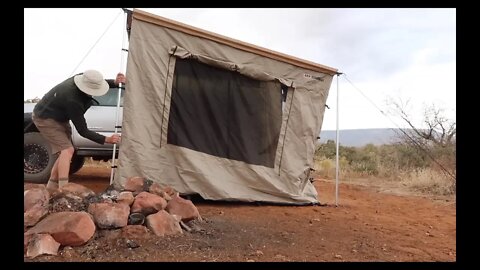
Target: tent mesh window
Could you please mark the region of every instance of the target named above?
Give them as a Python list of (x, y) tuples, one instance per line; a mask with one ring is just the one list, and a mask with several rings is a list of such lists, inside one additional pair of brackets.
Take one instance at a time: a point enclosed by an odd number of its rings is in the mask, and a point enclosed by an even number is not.
[(168, 126), (167, 143), (178, 146), (220, 157), (273, 168), (282, 120), (282, 104), (285, 94), (285, 89), (279, 81), (261, 81), (250, 78), (235, 72), (207, 65), (191, 59), (181, 59), (177, 58), (175, 66)]

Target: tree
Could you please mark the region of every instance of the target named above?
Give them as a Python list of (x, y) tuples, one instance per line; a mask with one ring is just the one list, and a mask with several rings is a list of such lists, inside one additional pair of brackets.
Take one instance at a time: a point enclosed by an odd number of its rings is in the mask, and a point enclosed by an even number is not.
[[(393, 113), (399, 116), (411, 129), (408, 135), (413, 136), (413, 139), (419, 144), (423, 146), (430, 144), (442, 147), (447, 147), (456, 144), (456, 122), (444, 116), (445, 111), (441, 108), (438, 108), (433, 104), (424, 108), (424, 117), (423, 121), (424, 127), (420, 128), (413, 123), (412, 118), (407, 112), (408, 102), (400, 102), (392, 101), (391, 102)], [(411, 140), (410, 138), (406, 138), (404, 133), (403, 141)]]
[(456, 182), (456, 121), (445, 117), (445, 110), (434, 105), (424, 106), (424, 111), (422, 125), (416, 125), (413, 121), (412, 116), (408, 113), (409, 109), (409, 99), (405, 103), (400, 99), (397, 101), (390, 99), (387, 103), (389, 105), (389, 114), (399, 117), (405, 123), (411, 128), (405, 129), (400, 128), (398, 132), (400, 144), (408, 149), (413, 149), (416, 153), (417, 157), (423, 157), (430, 160), (435, 164), (446, 174), (452, 178), (454, 187)]
[(328, 159), (334, 159), (336, 156), (336, 144), (334, 140), (327, 140), (327, 142), (318, 146), (315, 152), (315, 155), (318, 155), (323, 156)]

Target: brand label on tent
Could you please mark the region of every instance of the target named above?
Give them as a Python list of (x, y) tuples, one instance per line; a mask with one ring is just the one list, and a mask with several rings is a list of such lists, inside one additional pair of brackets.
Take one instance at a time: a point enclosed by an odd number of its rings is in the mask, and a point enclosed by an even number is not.
[(315, 76), (314, 76), (310, 74), (305, 73), (304, 76), (306, 78), (311, 79), (315, 79), (321, 81), (323, 81), (323, 77)]

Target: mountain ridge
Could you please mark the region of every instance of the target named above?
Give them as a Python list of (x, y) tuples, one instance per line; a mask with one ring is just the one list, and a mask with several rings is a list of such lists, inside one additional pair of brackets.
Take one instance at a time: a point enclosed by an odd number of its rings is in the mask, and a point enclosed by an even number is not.
[[(399, 141), (397, 133), (401, 131), (397, 128), (373, 128), (371, 129), (344, 129), (339, 131), (339, 140), (341, 145), (345, 146), (349, 146), (360, 147), (369, 144), (380, 145), (385, 144), (389, 144), (394, 143)], [(328, 140), (336, 141), (336, 130), (321, 130), (319, 142), (324, 144)]]

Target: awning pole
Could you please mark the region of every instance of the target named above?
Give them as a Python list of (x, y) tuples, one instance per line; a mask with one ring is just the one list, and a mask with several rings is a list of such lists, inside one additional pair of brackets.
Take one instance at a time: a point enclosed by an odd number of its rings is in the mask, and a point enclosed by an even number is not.
[(335, 193), (335, 205), (338, 206), (338, 202), (339, 176), (339, 95), (339, 76), (343, 73), (337, 73), (337, 96), (336, 117), (336, 172)]
[[(126, 25), (127, 15), (127, 10), (126, 12), (124, 8), (124, 20), (122, 26), (122, 37), (123, 35), (122, 41), (121, 54), (120, 65), (120, 69), (125, 76), (125, 72), (123, 72), (124, 68), (124, 52), (129, 51), (124, 48), (125, 44), (125, 40), (126, 32), (123, 27)], [(121, 98), (121, 92), (125, 87), (120, 81), (118, 89), (117, 103), (115, 117), (115, 134), (118, 133), (118, 128), (121, 128), (118, 123), (118, 117), (120, 108)], [(116, 166), (115, 163), (117, 147), (117, 146), (116, 142), (113, 146), (113, 151), (112, 158), (111, 167), (110, 186), (113, 182), (114, 174)]]

